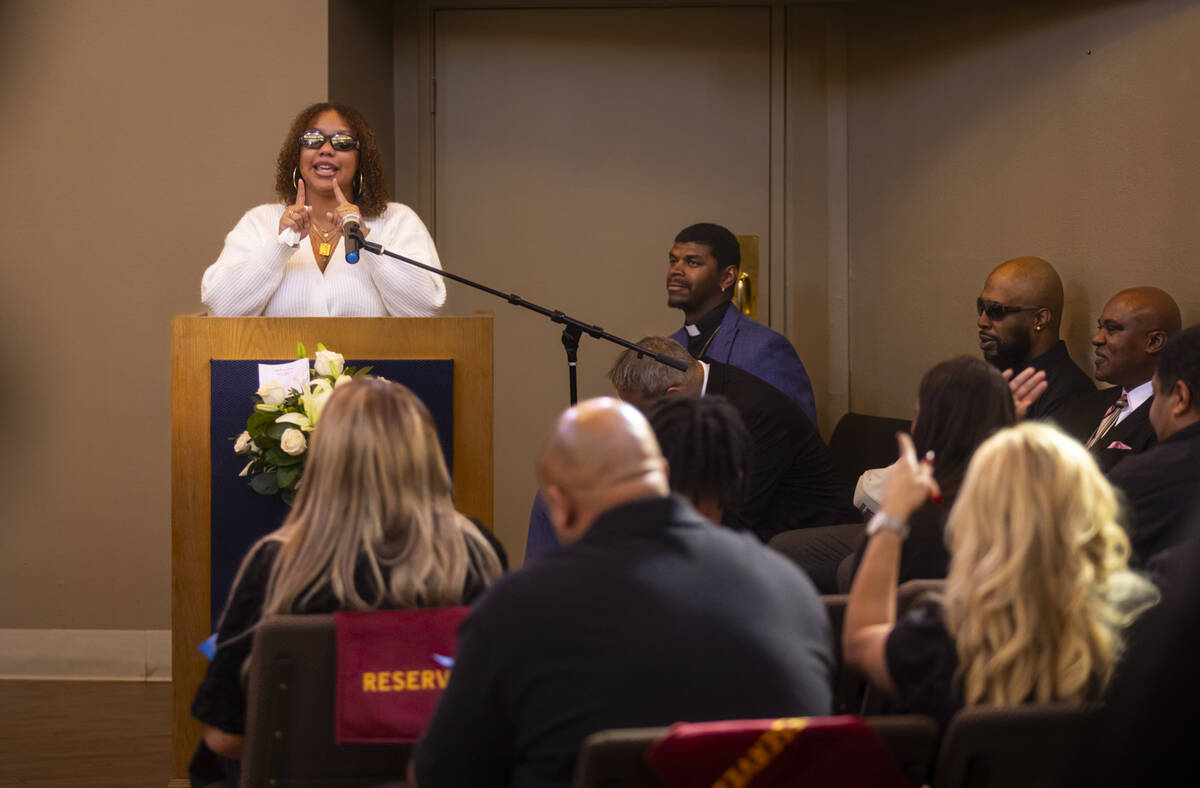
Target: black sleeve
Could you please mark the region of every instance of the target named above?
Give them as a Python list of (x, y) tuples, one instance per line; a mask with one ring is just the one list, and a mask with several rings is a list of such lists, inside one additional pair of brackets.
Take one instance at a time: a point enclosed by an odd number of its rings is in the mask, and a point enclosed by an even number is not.
[(192, 715), (201, 722), (231, 734), (245, 734), (246, 699), (242, 679), (242, 668), (250, 652), (253, 641), (253, 629), (261, 618), (266, 586), (280, 543), (276, 541), (261, 542), (249, 559), (245, 569), (231, 595), (218, 632), (217, 651), (197, 692), (191, 708)]
[(437, 788), (441, 786), (470, 786), (477, 788), (509, 785), (513, 768), (512, 723), (505, 710), (500, 677), (503, 672), (500, 656), (501, 640), (489, 635), (490, 630), (477, 608), (460, 627), (455, 663), (448, 685), (414, 754), (414, 768), (418, 784), (424, 788)]
[(956, 648), (942, 621), (940, 607), (935, 605), (922, 605), (911, 611), (898, 621), (886, 640), (885, 657), (888, 672), (896, 689), (898, 699), (905, 711), (932, 716), (944, 725), (961, 705), (954, 675), (958, 665)]

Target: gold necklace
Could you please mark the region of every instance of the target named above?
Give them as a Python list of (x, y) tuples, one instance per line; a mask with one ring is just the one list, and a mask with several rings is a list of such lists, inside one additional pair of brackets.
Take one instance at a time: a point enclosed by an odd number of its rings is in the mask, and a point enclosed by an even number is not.
[(317, 255), (327, 259), (332, 253), (332, 246), (331, 242), (338, 232), (336, 228), (327, 231), (322, 230), (313, 222), (310, 226), (310, 236), (317, 240), (319, 244)]

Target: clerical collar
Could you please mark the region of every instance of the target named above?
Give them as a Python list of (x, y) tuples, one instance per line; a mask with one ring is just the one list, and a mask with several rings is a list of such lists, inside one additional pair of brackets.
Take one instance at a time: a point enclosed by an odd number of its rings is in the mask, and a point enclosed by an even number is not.
[(721, 304), (703, 316), (694, 324), (686, 324), (685, 329), (688, 335), (688, 351), (694, 358), (701, 358), (720, 326), (732, 302), (726, 301)]

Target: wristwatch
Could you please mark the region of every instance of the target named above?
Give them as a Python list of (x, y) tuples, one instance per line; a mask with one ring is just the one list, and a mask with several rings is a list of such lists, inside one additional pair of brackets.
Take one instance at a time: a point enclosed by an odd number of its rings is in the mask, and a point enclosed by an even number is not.
[(871, 537), (882, 529), (887, 529), (895, 531), (899, 536), (902, 541), (909, 535), (910, 529), (906, 521), (898, 517), (892, 516), (880, 511), (871, 518), (866, 527), (866, 534)]

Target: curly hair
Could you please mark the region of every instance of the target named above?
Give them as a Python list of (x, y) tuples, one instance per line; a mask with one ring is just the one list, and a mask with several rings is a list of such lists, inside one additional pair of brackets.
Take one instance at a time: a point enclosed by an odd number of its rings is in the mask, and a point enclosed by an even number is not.
[(956, 643), (964, 704), (1014, 705), (1025, 702), (1084, 701), (1107, 685), (1122, 647), (1122, 632), (1138, 613), (1158, 599), (1154, 586), (1126, 568), (1131, 546), (1117, 519), (1118, 502), (1112, 489), (1085, 448), (1048, 425), (1026, 423), (1001, 431), (983, 443), (975, 453), (947, 525), (951, 561), (943, 601), (945, 627)]
[(361, 176), (361, 186), (349, 198), (357, 204), (365, 218), (379, 217), (386, 208), (389, 197), (380, 156), (374, 134), (364, 117), (356, 109), (340, 103), (321, 102), (308, 106), (296, 116), (280, 148), (277, 161), (275, 190), (278, 197), (286, 204), (295, 201), (297, 191), (293, 179), (300, 157), (299, 139), (318, 115), (330, 110), (335, 111), (345, 119), (353, 136), (359, 141), (358, 160), (358, 172)]

